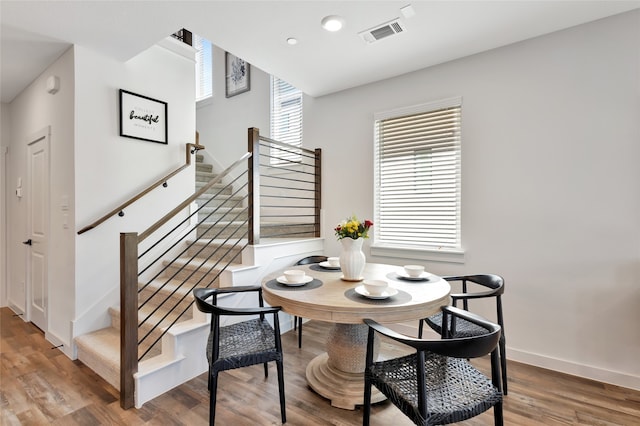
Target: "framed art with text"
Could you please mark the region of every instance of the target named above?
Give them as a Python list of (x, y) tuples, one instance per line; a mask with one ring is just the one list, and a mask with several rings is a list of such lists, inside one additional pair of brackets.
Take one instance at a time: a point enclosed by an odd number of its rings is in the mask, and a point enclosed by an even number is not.
[(226, 52), (225, 59), (226, 65), (225, 69), (226, 83), (226, 97), (228, 98), (250, 90), (250, 64), (228, 52)]
[(162, 101), (120, 89), (119, 93), (120, 107), (120, 136), (159, 143), (168, 144), (168, 107), (167, 103)]

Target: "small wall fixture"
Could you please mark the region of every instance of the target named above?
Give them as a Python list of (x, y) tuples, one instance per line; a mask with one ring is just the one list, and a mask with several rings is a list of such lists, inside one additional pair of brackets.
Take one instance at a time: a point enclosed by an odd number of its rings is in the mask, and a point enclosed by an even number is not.
[(345, 23), (344, 19), (342, 17), (335, 15), (330, 15), (325, 17), (321, 20), (321, 24), (324, 29), (331, 32), (335, 32), (341, 30)]
[(46, 89), (48, 93), (53, 94), (57, 93), (59, 91), (60, 85), (60, 81), (59, 77), (55, 76), (51, 76), (47, 78), (46, 83)]
[(289, 45), (295, 45), (299, 42), (298, 41), (296, 38), (290, 37), (291, 38), (287, 38), (287, 40), (286, 40)]

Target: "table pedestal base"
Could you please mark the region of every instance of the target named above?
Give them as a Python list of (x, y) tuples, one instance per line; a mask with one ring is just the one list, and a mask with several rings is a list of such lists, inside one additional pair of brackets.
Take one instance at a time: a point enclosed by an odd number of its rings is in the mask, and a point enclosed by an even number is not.
[[(306, 371), (307, 382), (312, 389), (323, 397), (331, 400), (331, 405), (338, 408), (354, 410), (357, 405), (362, 405), (364, 401), (364, 376), (366, 349), (366, 343), (368, 328), (365, 324), (335, 324), (328, 337), (327, 344), (327, 352), (314, 358), (308, 365)], [(387, 398), (373, 386), (372, 389), (372, 403), (383, 401)], [(376, 358), (380, 341), (376, 340), (374, 347), (374, 358)]]
[[(363, 405), (364, 399), (364, 373), (349, 373), (341, 371), (331, 367), (328, 362), (328, 356), (325, 352), (311, 361), (308, 365), (306, 371), (307, 382), (314, 391), (331, 401), (331, 405), (338, 408), (351, 410), (355, 410), (356, 405)], [(372, 403), (384, 401), (387, 398), (376, 388), (372, 386)]]

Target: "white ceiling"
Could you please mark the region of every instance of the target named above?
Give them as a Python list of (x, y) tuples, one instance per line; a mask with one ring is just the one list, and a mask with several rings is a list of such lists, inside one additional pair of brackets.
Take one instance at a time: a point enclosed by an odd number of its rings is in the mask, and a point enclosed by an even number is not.
[[(420, 0), (385, 1), (133, 1), (53, 1), (1, 0), (0, 4), (1, 40), (0, 94), (2, 102), (9, 102), (72, 44), (80, 45), (122, 61), (126, 61), (168, 35), (182, 28), (186, 28), (265, 71), (289, 82), (311, 96), (319, 96), (391, 77), (640, 7), (640, 1), (589, 0), (434, 1)], [(401, 16), (400, 7), (412, 4), (416, 16), (402, 19), (407, 31), (368, 45), (358, 36), (359, 32)], [(338, 33), (328, 33), (320, 28), (320, 19), (329, 14), (341, 15), (346, 21), (346, 27)], [(285, 42), (288, 37), (296, 37), (300, 42), (292, 47)]]

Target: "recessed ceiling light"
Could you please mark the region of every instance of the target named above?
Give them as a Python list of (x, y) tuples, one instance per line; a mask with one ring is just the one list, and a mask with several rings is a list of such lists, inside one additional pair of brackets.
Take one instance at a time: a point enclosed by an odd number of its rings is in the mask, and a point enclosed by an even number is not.
[(321, 24), (324, 29), (331, 32), (336, 32), (343, 28), (345, 22), (343, 18), (339, 16), (335, 15), (330, 15), (325, 17), (321, 20)]
[(295, 45), (299, 42), (298, 41), (296, 38), (290, 37), (291, 38), (287, 38), (287, 40), (286, 40), (289, 45)]
[(401, 8), (400, 10), (403, 16), (408, 19), (416, 15), (416, 13), (412, 6), (410, 4), (406, 6)]

